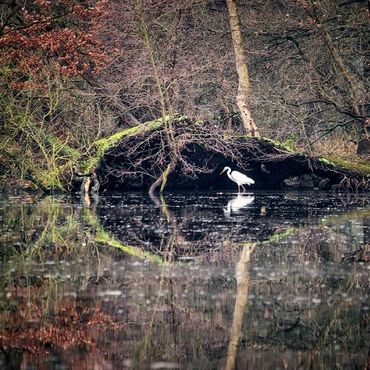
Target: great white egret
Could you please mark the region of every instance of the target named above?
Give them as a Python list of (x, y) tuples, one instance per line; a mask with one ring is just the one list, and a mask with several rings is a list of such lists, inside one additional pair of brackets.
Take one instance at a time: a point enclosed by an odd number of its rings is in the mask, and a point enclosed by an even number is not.
[(248, 185), (254, 184), (255, 182), (254, 180), (248, 177), (242, 173), (238, 171), (232, 171), (230, 167), (226, 166), (220, 174), (224, 173), (226, 171), (229, 178), (238, 185), (238, 192), (240, 192), (240, 187), (242, 187), (244, 191), (246, 190), (243, 185), (247, 184)]

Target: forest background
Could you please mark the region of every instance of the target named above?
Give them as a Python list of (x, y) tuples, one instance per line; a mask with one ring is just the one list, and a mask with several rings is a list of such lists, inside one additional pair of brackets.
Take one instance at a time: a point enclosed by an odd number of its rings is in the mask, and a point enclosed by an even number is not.
[[(310, 155), (328, 155), (356, 159), (359, 143), (369, 143), (370, 128), (368, 95), (369, 91), (369, 9), (366, 1), (346, 0), (255, 0), (251, 1), (219, 0), (109, 0), (93, 1), (71, 0), (9, 0), (0, 2), (0, 185), (25, 188), (52, 190), (69, 188), (80, 159), (94, 155), (97, 141), (124, 129), (146, 122), (179, 114), (185, 115), (195, 121), (210, 122), (210, 130), (217, 129), (226, 136), (252, 134), (243, 122), (243, 115), (238, 99), (241, 90), (241, 77), (236, 46), (241, 48), (248, 75), (248, 87), (244, 100), (260, 136), (273, 138)], [(233, 8), (237, 17), (241, 40), (237, 44), (233, 30)]]

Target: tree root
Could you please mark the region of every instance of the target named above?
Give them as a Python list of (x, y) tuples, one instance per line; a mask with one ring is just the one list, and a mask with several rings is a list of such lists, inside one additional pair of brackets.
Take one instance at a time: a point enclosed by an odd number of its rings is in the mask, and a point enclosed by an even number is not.
[(167, 183), (167, 180), (169, 175), (174, 169), (176, 165), (177, 160), (173, 159), (167, 167), (162, 173), (155, 181), (150, 187), (149, 192), (150, 195), (154, 194), (154, 193), (159, 186), (160, 186), (160, 193), (164, 193), (163, 192)]

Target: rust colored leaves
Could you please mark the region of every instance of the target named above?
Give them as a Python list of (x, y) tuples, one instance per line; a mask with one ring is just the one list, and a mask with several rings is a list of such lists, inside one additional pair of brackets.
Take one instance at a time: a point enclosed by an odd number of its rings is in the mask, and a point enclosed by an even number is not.
[(109, 63), (108, 51), (103, 42), (99, 38), (99, 22), (107, 5), (106, 0), (96, 2), (89, 7), (85, 2), (78, 3), (67, 0), (61, 0), (52, 2), (44, 0), (34, 0), (27, 3), (26, 8), (22, 2), (18, 2), (14, 11), (8, 8), (8, 16), (0, 28), (0, 67), (9, 66), (15, 69), (18, 73), (35, 78), (45, 66), (69, 78), (83, 74), (88, 71), (94, 71), (98, 72)]

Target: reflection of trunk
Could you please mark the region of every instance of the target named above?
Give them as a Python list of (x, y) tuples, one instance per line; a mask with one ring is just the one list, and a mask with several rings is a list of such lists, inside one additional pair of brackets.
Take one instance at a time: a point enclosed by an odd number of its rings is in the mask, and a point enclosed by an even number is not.
[(256, 245), (252, 243), (244, 246), (239, 261), (236, 266), (236, 273), (237, 289), (232, 326), (230, 334), (230, 339), (226, 364), (225, 369), (230, 370), (235, 368), (236, 357), (241, 333), (244, 313), (247, 307), (249, 283), (249, 264), (251, 255)]
[(165, 246), (163, 252), (161, 247), (160, 249), (165, 262), (173, 262), (175, 259), (175, 248), (179, 233), (176, 218), (172, 211), (168, 207), (166, 202), (163, 196), (159, 198), (153, 192), (149, 192), (150, 197), (154, 203), (161, 211), (164, 217), (166, 217), (168, 223), (170, 227), (170, 235), (166, 238), (163, 239)]
[(250, 93), (250, 86), (248, 66), (247, 66), (244, 49), (243, 48), (239, 19), (238, 17), (236, 4), (235, 0), (227, 0), (231, 33), (235, 56), (236, 67), (239, 81), (237, 97), (237, 103), (241, 116), (245, 131), (250, 135), (260, 137), (258, 130), (248, 106), (248, 101)]

